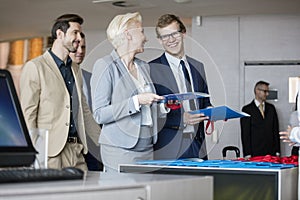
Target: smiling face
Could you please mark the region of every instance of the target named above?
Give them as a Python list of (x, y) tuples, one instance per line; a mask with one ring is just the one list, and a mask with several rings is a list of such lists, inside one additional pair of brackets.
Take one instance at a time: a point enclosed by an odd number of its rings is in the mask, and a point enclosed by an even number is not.
[(182, 58), (184, 54), (184, 45), (183, 41), (185, 34), (186, 33), (181, 33), (181, 31), (179, 25), (176, 21), (175, 21), (165, 27), (157, 29), (159, 34), (159, 41), (167, 53), (168, 53), (173, 56), (178, 58)]
[(70, 52), (76, 52), (76, 51), (79, 46), (80, 41), (81, 37), (80, 35), (81, 31), (81, 25), (79, 23), (73, 22), (68, 22), (70, 23), (70, 27), (68, 29), (65, 34), (61, 31), (64, 35), (63, 40), (63, 46)]

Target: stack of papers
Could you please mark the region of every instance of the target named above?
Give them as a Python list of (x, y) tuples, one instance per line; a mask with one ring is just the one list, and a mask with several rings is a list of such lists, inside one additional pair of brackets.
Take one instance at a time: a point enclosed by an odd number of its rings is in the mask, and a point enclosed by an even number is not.
[(203, 109), (192, 111), (189, 112), (192, 114), (201, 114), (201, 113), (210, 118), (208, 119), (212, 121), (225, 120), (234, 118), (249, 117), (250, 117), (250, 115), (244, 112), (242, 112), (236, 111), (227, 106), (217, 106), (219, 107), (214, 107)]

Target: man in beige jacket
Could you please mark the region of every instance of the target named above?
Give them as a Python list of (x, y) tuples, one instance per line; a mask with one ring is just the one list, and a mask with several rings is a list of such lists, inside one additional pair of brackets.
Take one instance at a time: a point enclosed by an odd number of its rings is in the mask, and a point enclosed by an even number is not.
[(96, 144), (100, 133), (100, 127), (94, 123), (93, 118), (82, 91), (82, 76), (79, 66), (69, 58), (69, 52), (76, 52), (80, 42), (82, 29), (81, 26), (83, 19), (79, 16), (75, 14), (66, 14), (57, 18), (52, 28), (52, 38), (54, 41), (52, 47), (42, 55), (26, 63), (23, 68), (20, 80), (20, 99), (22, 108), (28, 128), (32, 129), (36, 128), (41, 129), (46, 129), (49, 131), (48, 156), (48, 167), (53, 168), (76, 167), (86, 171), (87, 167), (83, 155), (88, 152), (86, 137), (87, 132)]

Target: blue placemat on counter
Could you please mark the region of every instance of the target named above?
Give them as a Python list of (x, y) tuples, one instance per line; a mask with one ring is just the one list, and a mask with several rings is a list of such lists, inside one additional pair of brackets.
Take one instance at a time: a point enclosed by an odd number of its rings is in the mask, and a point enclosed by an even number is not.
[(229, 168), (241, 168), (262, 169), (281, 169), (297, 167), (295, 165), (291, 164), (272, 163), (270, 162), (258, 162), (226, 160), (208, 160), (200, 161), (202, 160), (197, 161), (189, 159), (180, 159), (178, 160), (156, 160), (138, 161), (137, 164), (142, 165), (148, 165), (169, 166), (177, 166), (194, 167), (198, 167)]

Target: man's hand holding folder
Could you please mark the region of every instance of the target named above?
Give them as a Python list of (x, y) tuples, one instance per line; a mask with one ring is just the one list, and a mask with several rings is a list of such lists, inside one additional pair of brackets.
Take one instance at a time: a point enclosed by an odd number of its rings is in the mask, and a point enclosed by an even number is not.
[[(208, 121), (206, 124), (205, 130), (206, 134), (211, 135), (214, 130), (214, 122), (219, 120), (223, 120), (226, 121), (229, 119), (245, 117), (249, 117), (249, 115), (247, 113), (241, 112), (236, 111), (227, 106), (220, 106), (216, 107), (210, 107), (203, 109), (192, 111), (188, 112), (194, 115), (197, 114), (202, 114), (207, 117)], [(208, 130), (211, 125), (210, 131), (208, 131)]]
[[(190, 111), (184, 113), (184, 124), (189, 125), (194, 125), (201, 122), (205, 120), (209, 120), (208, 121), (206, 125), (206, 132), (207, 134), (211, 134), (214, 130), (214, 122), (220, 120), (222, 120), (227, 121), (228, 119), (245, 117), (249, 117), (248, 113), (240, 112), (236, 111), (227, 106), (220, 106), (216, 107), (210, 107), (203, 109)], [(170, 108), (170, 109), (174, 110), (178, 109), (182, 107), (182, 101), (187, 100), (210, 97), (210, 95), (205, 93), (193, 92), (189, 92), (187, 93), (183, 93), (163, 95), (166, 98), (162, 101), (159, 102), (161, 103), (165, 103), (166, 107)], [(210, 125), (211, 127), (211, 132), (207, 131), (209, 127)]]
[(189, 112), (192, 114), (200, 114), (200, 113), (204, 114), (209, 117), (209, 120), (214, 121), (223, 120), (227, 121), (225, 120), (236, 118), (247, 117), (251, 116), (249, 114), (242, 112), (236, 111), (227, 106), (217, 106), (219, 107), (214, 107), (203, 109), (192, 111)]
[(200, 113), (193, 114), (189, 112), (185, 112), (184, 115), (184, 124), (189, 125), (195, 125), (205, 120), (207, 120), (210, 118), (207, 116), (204, 115), (206, 114)]
[[(181, 108), (182, 106), (182, 101), (195, 99), (199, 98), (203, 98), (210, 97), (208, 94), (199, 92), (188, 92), (186, 93), (180, 93), (164, 95), (165, 98), (164, 101), (160, 101), (160, 103), (165, 103), (166, 107), (171, 109), (172, 110), (176, 110)], [(194, 125), (206, 120), (210, 118), (204, 115), (206, 114), (200, 113), (195, 113), (185, 112), (184, 115), (184, 124), (187, 125)]]

